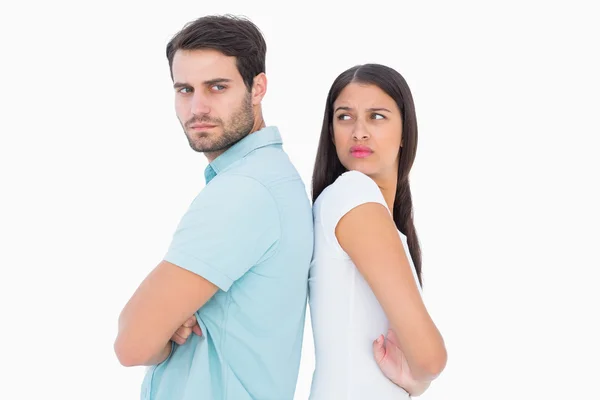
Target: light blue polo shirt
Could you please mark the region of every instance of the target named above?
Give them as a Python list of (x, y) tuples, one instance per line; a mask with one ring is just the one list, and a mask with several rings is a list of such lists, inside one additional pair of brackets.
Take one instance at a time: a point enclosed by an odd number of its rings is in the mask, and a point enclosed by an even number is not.
[(214, 283), (220, 289), (196, 314), (204, 336), (192, 334), (183, 346), (173, 344), (172, 354), (163, 363), (149, 368), (144, 379), (141, 398), (145, 400), (251, 400), (293, 400), (298, 375), (306, 309), (308, 272), (313, 250), (313, 226), (311, 205), (303, 182), (282, 147), (282, 140), (276, 127), (267, 127), (245, 137), (208, 165), (204, 173), (206, 185), (193, 201), (175, 232), (165, 260), (191, 271)]

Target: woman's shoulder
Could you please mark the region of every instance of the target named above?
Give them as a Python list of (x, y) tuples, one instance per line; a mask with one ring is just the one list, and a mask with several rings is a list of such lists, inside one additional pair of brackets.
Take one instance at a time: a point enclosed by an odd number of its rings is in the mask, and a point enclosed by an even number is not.
[(352, 170), (343, 173), (331, 184), (323, 190), (319, 198), (331, 198), (342, 197), (346, 198), (349, 196), (358, 196), (366, 190), (370, 192), (380, 191), (375, 181), (367, 175), (359, 171)]
[(381, 191), (375, 181), (367, 175), (359, 171), (352, 170), (343, 173), (330, 185), (326, 188), (322, 192), (315, 202), (314, 207), (318, 215), (328, 214), (332, 216), (336, 222), (339, 218), (352, 209), (364, 203), (375, 202), (379, 203), (387, 207)]
[(347, 183), (373, 186), (377, 186), (374, 180), (370, 177), (364, 173), (356, 170), (351, 170), (345, 172), (340, 175), (332, 185), (347, 185)]

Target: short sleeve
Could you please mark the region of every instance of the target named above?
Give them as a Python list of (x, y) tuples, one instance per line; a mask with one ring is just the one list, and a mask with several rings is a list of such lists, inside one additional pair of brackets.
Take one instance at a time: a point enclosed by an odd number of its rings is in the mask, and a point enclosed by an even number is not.
[(255, 179), (242, 175), (225, 174), (214, 178), (200, 193), (194, 200), (180, 222), (173, 236), (171, 244), (164, 259), (201, 276), (225, 291), (251, 268), (272, 253), (278, 244), (280, 233), (279, 215), (276, 203), (268, 189)]
[(328, 187), (322, 202), (320, 209), (320, 216), (326, 235), (333, 235), (332, 239), (336, 244), (335, 233), (336, 227), (341, 218), (350, 211), (360, 205), (367, 203), (377, 203), (382, 204), (387, 210), (388, 208), (382, 193), (376, 183), (368, 176), (358, 171), (348, 171), (339, 176), (333, 184)]

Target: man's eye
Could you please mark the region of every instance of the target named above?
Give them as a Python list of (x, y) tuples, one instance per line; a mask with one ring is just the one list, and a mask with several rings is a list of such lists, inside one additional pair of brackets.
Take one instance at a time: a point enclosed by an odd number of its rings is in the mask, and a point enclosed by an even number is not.
[(184, 87), (178, 90), (180, 91), (178, 92), (186, 94), (188, 93), (191, 93), (192, 89), (188, 87)]
[(217, 91), (221, 91), (225, 89), (225, 86), (221, 85), (213, 85), (211, 88), (212, 90)]

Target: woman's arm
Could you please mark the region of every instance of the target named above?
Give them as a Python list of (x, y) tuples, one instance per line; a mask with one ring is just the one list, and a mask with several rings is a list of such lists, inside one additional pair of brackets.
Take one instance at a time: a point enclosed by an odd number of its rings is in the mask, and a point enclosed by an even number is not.
[(443, 338), (431, 318), (423, 302), (411, 270), (411, 267), (395, 225), (387, 209), (380, 203), (365, 203), (356, 207), (344, 215), (337, 224), (335, 234), (342, 248), (350, 257), (371, 288), (382, 307), (398, 340), (414, 378), (420, 381), (431, 381), (439, 375), (446, 365), (447, 355)]

